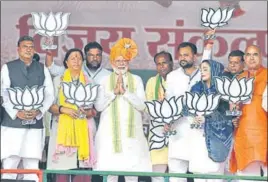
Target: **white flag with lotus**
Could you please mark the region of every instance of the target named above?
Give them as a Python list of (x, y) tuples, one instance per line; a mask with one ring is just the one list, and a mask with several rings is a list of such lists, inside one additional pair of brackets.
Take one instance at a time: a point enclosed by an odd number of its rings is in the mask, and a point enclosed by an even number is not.
[[(215, 10), (211, 8), (207, 9), (209, 10), (202, 8), (201, 19), (202, 23), (201, 25), (205, 27), (207, 27), (211, 29), (214, 29), (218, 27), (222, 27), (228, 24), (228, 22), (231, 18), (233, 14), (234, 8), (231, 9), (227, 8), (223, 9), (219, 8), (215, 11)], [(215, 39), (216, 37), (214, 33), (213, 35), (209, 35), (205, 36), (205, 40), (210, 39)]]
[[(220, 77), (216, 78), (216, 87), (217, 91), (221, 94), (221, 98), (225, 100), (234, 104), (244, 103), (250, 101), (253, 90), (253, 86), (254, 78), (247, 79), (243, 77), (243, 78), (240, 79), (236, 78), (230, 79), (227, 77), (218, 78)], [(226, 111), (226, 115), (229, 116), (239, 116), (243, 113), (237, 109), (235, 106), (234, 109), (229, 111)]]
[[(66, 99), (66, 102), (76, 105), (79, 108), (88, 109), (92, 108), (95, 101), (96, 101), (98, 89), (99, 85), (94, 85), (90, 84), (84, 85), (81, 83), (80, 82), (77, 86), (75, 83), (70, 82), (68, 83), (64, 82), (62, 83), (63, 93)], [(85, 118), (86, 116), (80, 112), (80, 118)]]
[(177, 98), (173, 97), (169, 99), (170, 100), (165, 99), (161, 102), (156, 100), (150, 101), (145, 102), (146, 105), (149, 113), (151, 117), (151, 126), (152, 126), (150, 130), (152, 134), (149, 141), (150, 141), (150, 150), (163, 148), (163, 147), (168, 145), (168, 139), (170, 135), (175, 135), (176, 131), (175, 130), (171, 130), (167, 132), (166, 133), (164, 128), (166, 125), (170, 126), (172, 125), (174, 121), (178, 120), (182, 115), (183, 106), (182, 101), (183, 96)]
[(69, 19), (70, 13), (65, 13), (59, 12), (55, 14), (51, 12), (48, 15), (42, 12), (40, 13), (33, 12), (32, 15), (32, 21), (33, 25), (36, 30), (36, 32), (35, 33), (46, 37), (46, 39), (43, 45), (42, 44), (42, 49), (56, 49), (57, 47), (57, 45), (53, 45), (53, 36), (60, 36), (64, 34), (66, 34), (66, 30), (69, 23)]
[[(9, 96), (10, 101), (11, 103), (14, 107), (13, 108), (19, 111), (32, 111), (37, 110), (43, 106), (44, 96), (44, 91), (45, 87), (43, 86), (39, 87), (39, 89), (37, 85), (30, 88), (27, 86), (22, 90), (21, 88), (17, 87), (13, 88), (9, 88), (7, 89)], [(24, 120), (22, 121), (22, 125), (34, 124), (36, 123), (36, 119), (32, 119), (30, 120)]]
[[(201, 95), (200, 95), (196, 93), (186, 92), (186, 104), (188, 108), (188, 111), (191, 115), (196, 116), (206, 116), (212, 114), (218, 107), (221, 95), (216, 95), (210, 94), (208, 95), (204, 93)], [(202, 128), (203, 126), (202, 124), (196, 123), (195, 122), (191, 124), (191, 128)]]

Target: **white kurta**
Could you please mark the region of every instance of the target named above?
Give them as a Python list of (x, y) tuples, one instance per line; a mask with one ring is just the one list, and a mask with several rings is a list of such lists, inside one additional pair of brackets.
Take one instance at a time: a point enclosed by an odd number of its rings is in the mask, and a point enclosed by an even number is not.
[[(145, 107), (144, 100), (145, 102), (145, 95), (143, 83), (140, 77), (133, 75), (135, 83), (136, 93), (131, 93), (127, 92), (121, 96), (116, 96), (113, 92), (109, 91), (109, 87), (110, 77), (106, 77), (106, 78), (102, 80), (100, 89), (97, 101), (95, 105), (96, 109), (101, 112), (100, 122), (96, 137), (97, 164), (95, 170), (110, 171), (145, 171), (149, 172), (152, 171), (152, 167), (150, 159), (149, 147), (143, 131), (142, 118), (141, 112), (144, 111)], [(111, 115), (110, 112), (111, 103), (113, 102), (116, 97), (119, 97), (118, 108), (119, 106), (118, 114), (120, 122), (120, 136), (121, 140), (122, 152), (118, 153), (114, 152)], [(130, 139), (127, 135), (128, 125), (128, 112), (129, 104), (134, 105), (135, 125), (135, 137)], [(126, 89), (127, 81), (126, 76), (123, 76), (124, 82)]]
[[(45, 129), (34, 129), (18, 128), (14, 128), (3, 126), (1, 126), (1, 159), (7, 158), (13, 155), (25, 158), (30, 158), (41, 159), (45, 140)], [(2, 66), (1, 75), (1, 93), (3, 97), (3, 106), (11, 118), (14, 119), (16, 118), (17, 110), (13, 109), (13, 106), (10, 101), (8, 95), (7, 88), (10, 88), (11, 82), (9, 76), (9, 72), (6, 64)], [(45, 113), (49, 108), (53, 102), (54, 98), (54, 90), (52, 80), (48, 69), (44, 66), (45, 81), (44, 79), (45, 93), (45, 98), (43, 103), (43, 107), (39, 109), (41, 111), (41, 115), (37, 116), (37, 120), (38, 119), (42, 118)]]
[[(189, 133), (190, 136), (189, 141), (189, 146), (191, 146), (189, 150), (189, 171), (193, 172), (194, 173), (214, 173), (218, 172), (221, 167), (224, 166), (224, 162), (222, 163), (215, 162), (211, 159), (210, 159), (208, 155), (208, 151), (206, 145), (204, 133), (204, 129), (191, 129)], [(188, 122), (193, 122), (194, 118), (192, 117), (188, 117), (186, 118), (190, 121)]]
[[(181, 117), (176, 123), (175, 121), (174, 127), (177, 132), (177, 134), (170, 137), (169, 146), (169, 158), (173, 158), (185, 160), (189, 161), (189, 171), (196, 173), (217, 173), (224, 165), (224, 163), (217, 163), (213, 161), (209, 158), (204, 135), (204, 130), (196, 129), (191, 129), (189, 124), (193, 123), (194, 117)], [(180, 68), (170, 73), (167, 77), (167, 88), (166, 95), (168, 99), (173, 96), (177, 97), (183, 95), (185, 100), (185, 92), (190, 92), (192, 86), (199, 82), (201, 79), (201, 72), (198, 70), (197, 72), (193, 73), (192, 77), (187, 76), (182, 68)], [(210, 58), (210, 52), (204, 50), (203, 56), (203, 60)], [(177, 86), (179, 83), (179, 87)]]
[[(189, 144), (189, 140), (192, 136), (191, 137), (190, 132), (192, 130), (190, 127), (191, 122), (187, 117), (183, 117), (176, 121), (173, 126), (177, 133), (178, 134), (170, 136), (169, 145), (169, 151), (168, 156), (169, 158), (173, 158), (185, 160), (189, 160), (190, 158), (190, 151), (192, 150), (190, 145)], [(201, 74), (200, 70), (198, 70), (191, 75), (191, 77), (185, 74), (183, 68), (179, 68), (167, 74), (166, 87), (166, 98), (170, 98), (174, 96), (177, 97), (184, 95), (184, 103), (185, 101), (185, 92), (190, 91), (192, 86), (194, 85), (201, 80)], [(204, 49), (202, 60), (209, 59), (211, 59), (211, 50), (208, 50)]]
[[(188, 117), (183, 117), (176, 121), (175, 122), (173, 127), (177, 132), (177, 134), (175, 135), (170, 136), (169, 145), (169, 150), (168, 154), (169, 158), (173, 158), (185, 160), (189, 160), (189, 156), (191, 148), (189, 144), (189, 140), (192, 136), (189, 134), (191, 129), (190, 126), (191, 122), (186, 118)], [(184, 95), (184, 99), (185, 97), (185, 92), (190, 90), (193, 85), (199, 81), (200, 81), (201, 77), (200, 71), (198, 71), (192, 79), (184, 73), (183, 69), (181, 68), (180, 68), (168, 74), (167, 79), (166, 85), (167, 85), (166, 93), (166, 97), (170, 99), (173, 95), (174, 96), (178, 97)]]

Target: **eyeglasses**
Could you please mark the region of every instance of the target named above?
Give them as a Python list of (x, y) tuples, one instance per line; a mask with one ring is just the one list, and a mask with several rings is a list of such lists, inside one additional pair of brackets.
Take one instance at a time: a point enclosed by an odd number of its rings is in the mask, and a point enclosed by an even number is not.
[(22, 48), (25, 49), (30, 49), (30, 50), (34, 49), (34, 46), (29, 46), (23, 45)]

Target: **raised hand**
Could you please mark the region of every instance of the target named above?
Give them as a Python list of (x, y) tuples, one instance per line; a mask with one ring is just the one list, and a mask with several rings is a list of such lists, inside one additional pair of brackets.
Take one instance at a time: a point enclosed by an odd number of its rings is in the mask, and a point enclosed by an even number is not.
[(48, 67), (52, 65), (53, 61), (53, 55), (51, 50), (46, 50), (46, 54), (45, 65)]
[(216, 29), (211, 29), (207, 30), (204, 34), (205, 40), (205, 49), (212, 49), (214, 43), (215, 37), (215, 33)]

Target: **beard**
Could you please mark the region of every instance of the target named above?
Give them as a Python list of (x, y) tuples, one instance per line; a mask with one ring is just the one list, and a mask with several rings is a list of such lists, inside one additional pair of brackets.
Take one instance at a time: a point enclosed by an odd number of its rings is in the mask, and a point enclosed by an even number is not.
[(100, 68), (101, 63), (97, 61), (93, 61), (89, 62), (87, 60), (86, 64), (88, 68), (88, 69), (96, 71), (96, 70)]
[(180, 65), (183, 69), (190, 68), (194, 65), (194, 64), (195, 63), (184, 60), (181, 60), (179, 63)]
[(121, 72), (122, 75), (126, 74), (126, 73), (128, 70), (128, 68), (121, 69), (115, 68), (113, 68), (116, 74), (120, 74)]

